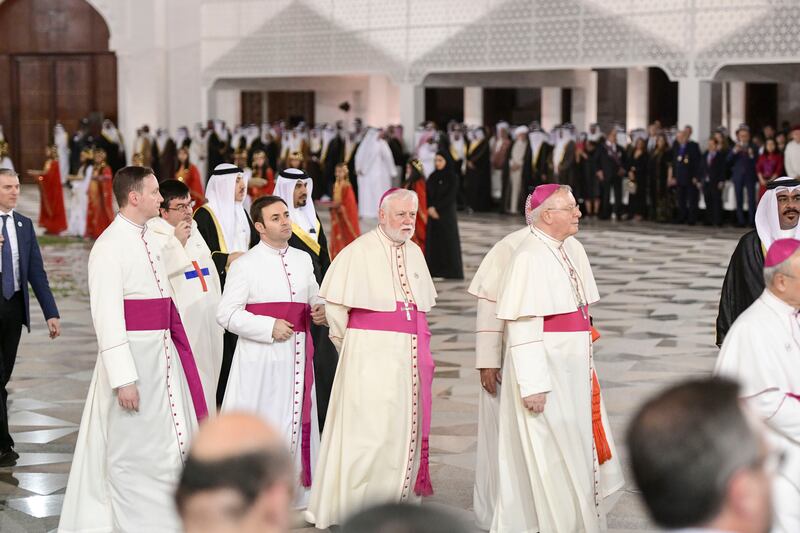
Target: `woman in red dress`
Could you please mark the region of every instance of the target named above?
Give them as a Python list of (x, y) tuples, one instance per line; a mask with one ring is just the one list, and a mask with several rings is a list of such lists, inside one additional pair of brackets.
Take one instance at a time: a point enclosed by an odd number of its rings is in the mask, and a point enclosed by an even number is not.
[(45, 153), (46, 159), (43, 171), (30, 172), (36, 177), (40, 190), (40, 206), (39, 225), (44, 228), (46, 233), (52, 235), (57, 235), (66, 230), (67, 223), (58, 157), (58, 152), (56, 146), (48, 146)]
[(86, 236), (96, 240), (104, 230), (110, 225), (114, 218), (113, 204), (112, 171), (106, 162), (106, 151), (99, 147), (95, 148), (93, 174), (89, 185)]
[(205, 203), (204, 189), (200, 173), (197, 167), (190, 162), (189, 151), (187, 147), (181, 147), (178, 151), (178, 167), (173, 178), (186, 184), (190, 191), (191, 200), (195, 202), (195, 208), (198, 208)]
[(248, 183), (248, 194), (254, 200), (259, 197), (273, 194), (275, 187), (274, 171), (268, 165), (266, 151), (259, 149), (253, 152), (252, 167), (252, 174)]
[(335, 175), (336, 179), (333, 190), (333, 203), (330, 209), (331, 214), (332, 234), (330, 249), (331, 261), (343, 249), (360, 235), (357, 203), (353, 189), (349, 179), (349, 171), (346, 163), (338, 163), (335, 168)]
[(428, 213), (426, 183), (424, 168), (420, 160), (415, 158), (410, 160), (406, 166), (406, 175), (403, 184), (403, 188), (416, 192), (418, 199), (418, 207), (414, 234), (412, 239), (424, 252), (426, 243), (426, 230)]

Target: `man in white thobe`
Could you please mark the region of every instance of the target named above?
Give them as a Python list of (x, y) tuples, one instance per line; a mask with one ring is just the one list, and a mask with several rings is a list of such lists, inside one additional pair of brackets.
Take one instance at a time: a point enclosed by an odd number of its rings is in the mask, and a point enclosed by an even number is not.
[(95, 243), (90, 253), (88, 271), (91, 311), (98, 342), (99, 355), (90, 385), (80, 427), (59, 526), (59, 532), (104, 532), (127, 533), (179, 531), (180, 525), (175, 512), (172, 495), (187, 455), (191, 437), (208, 410), (193, 355), (173, 301), (167, 273), (160, 254), (153, 249), (151, 232), (147, 230), (146, 222), (157, 215), (161, 199), (157, 180), (148, 167), (124, 167), (114, 177), (114, 193), (120, 208), (119, 214)]
[(499, 431), (499, 488), (492, 532), (592, 533), (604, 528), (603, 499), (621, 488), (624, 482), (604, 409), (593, 362), (589, 305), (597, 301), (599, 296), (585, 251), (573, 235), (577, 233), (580, 214), (570, 187), (548, 184), (537, 187), (529, 201), (532, 224), (526, 237), (517, 249), (498, 290), (497, 317), (505, 321), (507, 350), (503, 376)]
[(529, 129), (525, 126), (520, 126), (514, 132), (515, 138), (509, 154), (509, 173), (508, 194), (505, 208), (507, 213), (514, 214), (518, 213), (518, 206), (520, 202), (520, 196), (523, 192), (523, 185), (525, 173), (525, 167), (531, 165), (530, 154), (528, 139)]
[(160, 252), (178, 309), (193, 351), (205, 394), (207, 407), (216, 406), (216, 392), (222, 360), (224, 330), (217, 324), (216, 314), (221, 294), (220, 280), (209, 249), (192, 217), (194, 203), (191, 199), (189, 188), (179, 180), (170, 179), (160, 182), (160, 193), (164, 199), (160, 209), (160, 217), (150, 219), (147, 225), (161, 247)]
[(726, 336), (715, 367), (714, 374), (738, 380), (741, 385), (740, 396), (752, 411), (764, 419), (771, 431), (769, 435), (772, 444), (785, 453), (785, 460), (773, 483), (773, 498), (776, 513), (772, 531), (786, 533), (800, 531), (800, 489), (797, 484), (800, 479), (800, 376), (797, 369), (798, 356), (800, 352), (800, 324), (797, 319), (800, 308), (800, 239), (779, 239), (771, 245), (765, 257), (764, 272), (766, 288), (760, 297), (743, 313), (738, 317)]
[(797, 178), (800, 177), (800, 125), (792, 126), (791, 135), (792, 140), (786, 145), (784, 152), (784, 160), (786, 175), (793, 178)]
[(519, 245), (530, 233), (530, 229), (526, 226), (511, 233), (495, 244), (482, 261), (467, 291), (477, 299), (476, 340), (476, 367), (480, 373), (481, 389), (479, 393), (478, 414), (478, 438), (476, 456), (475, 484), (473, 494), (473, 504), (477, 525), (484, 530), (490, 530), (496, 501), (498, 478), (497, 455), (501, 379), (504, 345), (505, 323), (496, 317), (497, 290), (515, 251)]
[(357, 175), (359, 217), (377, 219), (379, 201), (382, 194), (391, 187), (392, 179), (396, 176), (397, 172), (392, 154), (387, 142), (382, 137), (382, 133), (375, 129), (369, 129), (361, 142), (355, 155), (355, 167)]
[(371, 505), (388, 502), (420, 502), (420, 496), (432, 494), (428, 465), (428, 442), (433, 364), (430, 354), (430, 335), (425, 315), (435, 304), (436, 292), (422, 253), (418, 246), (409, 240), (413, 236), (418, 202), (415, 192), (403, 189), (388, 191), (380, 200), (380, 222), (378, 228), (361, 236), (343, 250), (333, 261), (323, 282), (320, 294), (325, 300), (331, 339), (341, 354), (333, 387), (306, 519), (321, 529), (340, 523), (349, 515)]
[(323, 324), (326, 318), (311, 259), (307, 253), (289, 246), (288, 242), (292, 232), (292, 223), (286, 203), (277, 196), (263, 196), (254, 201), (251, 213), (261, 241), (232, 265), (217, 313), (219, 325), (239, 336), (221, 410), (253, 412), (261, 416), (281, 433), (293, 457), (298, 475), (295, 492), (294, 508), (306, 508), (319, 441), (319, 434), (313, 380), (313, 348), (310, 337), (310, 323)]

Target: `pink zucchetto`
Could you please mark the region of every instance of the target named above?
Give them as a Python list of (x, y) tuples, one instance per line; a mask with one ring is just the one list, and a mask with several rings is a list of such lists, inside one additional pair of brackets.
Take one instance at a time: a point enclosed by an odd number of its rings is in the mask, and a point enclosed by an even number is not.
[(800, 240), (788, 238), (789, 239), (780, 239), (773, 242), (769, 249), (765, 258), (764, 265), (765, 268), (769, 268), (774, 267), (782, 263), (791, 257), (800, 247)]
[(388, 189), (386, 192), (384, 192), (379, 201), (379, 205), (378, 206), (380, 210), (380, 207), (383, 203), (384, 199), (389, 195), (401, 189), (397, 187), (396, 187)]
[(544, 184), (536, 187), (529, 198), (529, 210), (532, 211), (540, 206), (553, 194), (561, 187), (557, 184)]

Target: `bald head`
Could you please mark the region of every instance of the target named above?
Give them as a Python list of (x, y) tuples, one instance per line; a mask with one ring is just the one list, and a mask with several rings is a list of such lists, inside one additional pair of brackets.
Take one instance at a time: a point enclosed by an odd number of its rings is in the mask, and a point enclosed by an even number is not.
[(177, 507), (187, 533), (235, 532), (239, 533), (287, 531), (289, 526), (289, 510), (293, 495), (294, 477), (291, 458), (279, 434), (259, 418), (248, 414), (223, 414), (202, 425), (194, 441), (175, 495)]
[(194, 440), (190, 453), (191, 457), (201, 461), (215, 461), (256, 452), (260, 452), (282, 446), (281, 436), (261, 419), (253, 415), (242, 413), (229, 413), (217, 417), (205, 423), (201, 428)]

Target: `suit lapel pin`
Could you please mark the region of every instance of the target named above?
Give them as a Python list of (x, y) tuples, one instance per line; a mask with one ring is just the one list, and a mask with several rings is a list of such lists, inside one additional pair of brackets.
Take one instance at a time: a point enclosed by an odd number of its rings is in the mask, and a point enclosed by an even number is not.
[(22, 222), (20, 221), (17, 222), (18, 227), (22, 227)]

